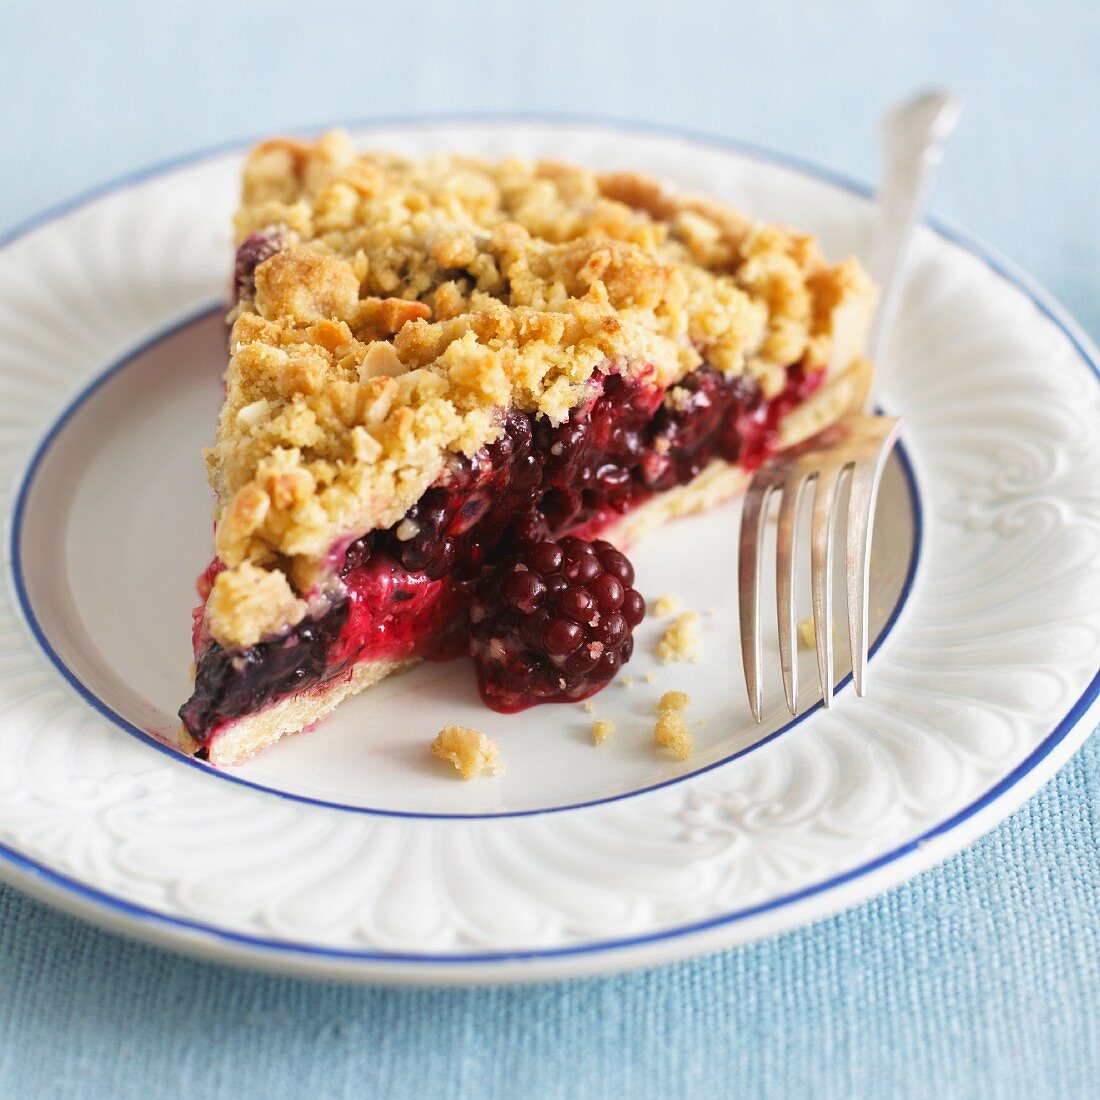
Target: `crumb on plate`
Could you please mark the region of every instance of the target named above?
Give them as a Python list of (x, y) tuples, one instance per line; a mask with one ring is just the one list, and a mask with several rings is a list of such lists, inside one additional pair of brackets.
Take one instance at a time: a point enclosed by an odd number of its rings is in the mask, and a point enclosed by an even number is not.
[(654, 668), (646, 672), (644, 679), (646, 683), (651, 684), (655, 682), (657, 678), (657, 672)]
[(700, 617), (698, 613), (692, 611), (681, 614), (669, 625), (657, 646), (656, 654), (663, 663), (680, 662), (698, 662), (700, 658), (700, 640), (698, 629)]
[(450, 761), (461, 774), (463, 779), (470, 780), (481, 774), (500, 775), (503, 770), (499, 749), (495, 742), (483, 733), (467, 727), (449, 725), (442, 729), (431, 744), (431, 752), (441, 760)]
[(657, 745), (669, 749), (681, 760), (686, 760), (691, 754), (693, 745), (691, 733), (678, 711), (668, 710), (660, 713), (654, 729), (654, 740)]
[(586, 712), (590, 714), (594, 714), (596, 709), (594, 702), (590, 700), (588, 700), (583, 703), (583, 708)]
[(673, 594), (667, 593), (658, 597), (654, 603), (653, 608), (653, 615), (660, 617), (666, 617), (674, 614), (681, 608), (681, 601), (679, 597)]
[(622, 677), (620, 681), (621, 686), (625, 689), (629, 689), (634, 686), (635, 680), (633, 676), (628, 674)]
[(611, 737), (614, 733), (616, 728), (614, 723), (611, 719), (604, 717), (599, 717), (594, 720), (592, 731), (593, 742), (598, 745), (603, 743)]
[(690, 698), (685, 692), (677, 690), (672, 690), (664, 693), (661, 697), (657, 705), (658, 714), (670, 711), (676, 712), (685, 709), (690, 702)]

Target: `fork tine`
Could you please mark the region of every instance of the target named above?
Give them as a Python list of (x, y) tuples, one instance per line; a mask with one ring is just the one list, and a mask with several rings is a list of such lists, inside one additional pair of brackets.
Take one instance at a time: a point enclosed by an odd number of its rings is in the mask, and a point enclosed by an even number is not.
[(815, 487), (811, 540), (811, 587), (818, 670), (824, 706), (828, 708), (831, 704), (833, 685), (832, 613), (831, 600), (833, 547), (839, 484), (847, 466), (829, 465), (819, 471)]
[(878, 489), (885, 462), (901, 423), (895, 420), (893, 427), (887, 431), (877, 454), (856, 464), (852, 471), (848, 510), (846, 548), (846, 584), (847, 612), (854, 688), (857, 696), (863, 697), (868, 648), (868, 596), (871, 538)]
[(805, 473), (795, 473), (784, 482), (778, 520), (776, 546), (776, 573), (779, 646), (784, 689), (787, 705), (792, 716), (797, 716), (797, 683), (798, 679), (797, 654), (794, 639), (796, 624), (796, 610), (794, 594), (796, 549), (800, 508), (804, 491), (809, 479)]
[(764, 529), (763, 521), (767, 502), (775, 486), (758, 476), (751, 482), (744, 498), (739, 539), (738, 584), (741, 645), (745, 680), (753, 716), (758, 723), (762, 720), (761, 634), (759, 618), (759, 562), (761, 554)]

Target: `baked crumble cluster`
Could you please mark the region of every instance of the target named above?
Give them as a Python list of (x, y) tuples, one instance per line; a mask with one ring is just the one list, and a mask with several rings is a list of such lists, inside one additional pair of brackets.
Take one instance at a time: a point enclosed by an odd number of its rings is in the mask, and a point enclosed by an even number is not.
[(690, 704), (690, 697), (682, 691), (674, 690), (663, 694), (657, 704), (657, 719), (654, 729), (654, 741), (656, 745), (668, 749), (682, 761), (690, 757), (693, 750), (693, 737), (681, 713)]
[(698, 663), (701, 658), (701, 643), (699, 633), (700, 616), (698, 612), (688, 611), (678, 615), (666, 629), (656, 646), (656, 655), (662, 663), (685, 662)]
[(443, 728), (431, 744), (431, 751), (436, 758), (452, 764), (464, 780), (471, 780), (483, 774), (494, 776), (502, 774), (504, 769), (497, 744), (485, 734), (468, 727), (450, 725)]
[(680, 598), (674, 594), (667, 593), (658, 597), (653, 605), (653, 614), (657, 617), (667, 617), (675, 614), (680, 610), (681, 604)]
[(614, 734), (616, 727), (614, 722), (609, 718), (602, 716), (593, 718), (592, 733), (593, 742), (598, 745), (602, 744), (608, 740)]
[(646, 374), (676, 401), (676, 382), (701, 365), (752, 380), (766, 398), (782, 391), (790, 364), (824, 370), (848, 315), (865, 313), (871, 286), (854, 260), (829, 267), (809, 237), (753, 222), (713, 201), (670, 194), (640, 175), (597, 173), (560, 164), (440, 157), (417, 163), (386, 154), (356, 154), (346, 135), (334, 131), (313, 144), (280, 139), (256, 147), (245, 165), (242, 204), (236, 219), (238, 262), (227, 397), (206, 466), (217, 494), (216, 551), (221, 564), (206, 605), (206, 627), (216, 643), (244, 648), (304, 618), (350, 542), (366, 532), (396, 525), (457, 456), (472, 456), (503, 432), (503, 411), (513, 408), (561, 423), (580, 401), (596, 368)]

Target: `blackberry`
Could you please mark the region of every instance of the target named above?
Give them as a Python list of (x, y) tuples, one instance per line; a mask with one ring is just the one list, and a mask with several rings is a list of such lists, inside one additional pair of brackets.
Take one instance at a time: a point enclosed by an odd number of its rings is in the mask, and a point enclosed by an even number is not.
[(255, 293), (254, 273), (258, 265), (286, 247), (286, 242), (281, 234), (272, 230), (251, 233), (242, 243), (236, 253), (234, 276), (234, 302), (254, 297)]
[(476, 666), (481, 697), (492, 708), (509, 714), (541, 702), (582, 700), (605, 686), (633, 653), (633, 631), (645, 615), (645, 601), (632, 586), (635, 571), (626, 557), (605, 540), (589, 542), (569, 535), (558, 542), (544, 541), (531, 544), (488, 568), (479, 582), (470, 612), (470, 651)]

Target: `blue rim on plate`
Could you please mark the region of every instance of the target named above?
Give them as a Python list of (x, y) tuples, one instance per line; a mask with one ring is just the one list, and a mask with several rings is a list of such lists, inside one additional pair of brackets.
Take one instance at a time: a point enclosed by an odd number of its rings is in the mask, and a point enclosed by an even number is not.
[[(153, 334), (93, 378), (64, 409), (39, 442), (19, 483), (13, 513), (9, 549), (12, 574), (18, 605), (40, 647), (57, 670), (88, 705), (126, 732), (177, 761), (232, 783), (285, 799), (335, 810), (392, 818), (476, 820), (535, 816), (577, 810), (638, 796), (678, 784), (748, 755), (795, 727), (824, 706), (821, 700), (777, 729), (744, 748), (690, 772), (634, 790), (581, 802), (524, 810), (471, 813), (441, 813), (379, 809), (323, 799), (281, 790), (195, 760), (134, 724), (92, 692), (51, 643), (34, 610), (24, 575), (22, 540), (28, 500), (40, 467), (63, 429), (92, 396), (119, 373), (159, 343), (220, 311), (222, 306), (206, 306)], [(923, 530), (923, 521), (918, 483), (907, 453), (900, 442), (896, 447), (912, 511), (913, 537), (905, 578), (892, 611), (869, 650), (868, 660), (873, 659), (894, 627), (911, 594), (920, 558)], [(851, 672), (836, 685), (835, 694), (842, 692), (852, 681)]]
[[(978, 798), (952, 816), (904, 844), (843, 873), (766, 902), (653, 933), (556, 948), (463, 954), (410, 953), (340, 949), (246, 935), (189, 919), (170, 916), (91, 887), (0, 844), (0, 858), (16, 869), (52, 887), (50, 894), (70, 895), (95, 909), (113, 912), (141, 925), (200, 933), (212, 940), (285, 956), (290, 955), (361, 962), (471, 965), (582, 956), (653, 944), (689, 936), (779, 910), (872, 874), (974, 818), (1033, 771), (1069, 735), (1100, 694), (1100, 670), (1071, 708), (1025, 760)], [(572, 124), (663, 135), (727, 151), (799, 172), (866, 199), (873, 189), (838, 172), (764, 147), (676, 127), (609, 119), (605, 117), (486, 114), (357, 120), (343, 124), (352, 129), (470, 124)], [(1067, 338), (1096, 381), (1100, 382), (1100, 364), (1077, 325), (1046, 291), (994, 249), (941, 217), (930, 216), (927, 223), (939, 236), (970, 253), (1025, 295)], [(0, 236), (0, 249), (41, 226), (101, 197), (170, 171), (244, 147), (249, 142), (241, 140), (169, 160), (102, 185), (47, 210)], [(23, 483), (24, 488), (54, 433), (89, 393), (134, 356), (136, 351), (91, 383), (68, 408), (39, 446)], [(30, 628), (65, 677), (99, 710), (117, 722), (117, 717), (88, 695), (67, 670), (58, 663), (31, 617)], [(880, 637), (884, 638), (904, 602), (919, 552), (918, 536), (906, 586), (893, 615)], [(919, 522), (919, 500), (908, 463), (904, 464)], [(364, 811), (402, 817), (446, 816)], [(26, 612), (25, 593), (17, 586), (20, 602)], [(298, 133), (313, 133), (323, 128), (311, 127)], [(564, 807), (535, 812), (559, 812)], [(154, 741), (160, 750), (173, 751)], [(13, 522), (13, 540), (19, 524)]]

